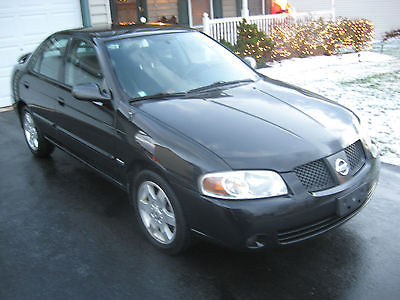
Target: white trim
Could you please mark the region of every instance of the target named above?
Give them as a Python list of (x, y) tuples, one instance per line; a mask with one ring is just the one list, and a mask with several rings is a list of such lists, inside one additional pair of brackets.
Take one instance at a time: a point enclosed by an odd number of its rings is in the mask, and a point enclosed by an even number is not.
[(261, 0), (262, 2), (262, 14), (265, 15), (266, 13), (266, 0)]
[(105, 0), (88, 0), (88, 3), (90, 15), (90, 21), (92, 26), (99, 24), (105, 24), (103, 23), (111, 24), (111, 12), (110, 5), (109, 1)]
[(189, 25), (191, 27), (193, 27), (192, 9), (191, 0), (187, 0), (188, 8)]
[(242, 4), (241, 17), (247, 17), (249, 16), (248, 1), (249, 0), (242, 0)]

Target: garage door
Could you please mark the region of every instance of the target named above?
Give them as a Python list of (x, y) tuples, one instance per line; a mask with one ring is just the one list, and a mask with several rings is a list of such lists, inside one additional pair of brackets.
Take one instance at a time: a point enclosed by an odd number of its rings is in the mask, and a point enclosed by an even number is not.
[(11, 105), (10, 90), (10, 77), (12, 69), (18, 58), (23, 54), (31, 51), (48, 35), (58, 30), (78, 27), (82, 26), (81, 12), (79, 0), (60, 0), (54, 1), (34, 0), (0, 0), (0, 107)]

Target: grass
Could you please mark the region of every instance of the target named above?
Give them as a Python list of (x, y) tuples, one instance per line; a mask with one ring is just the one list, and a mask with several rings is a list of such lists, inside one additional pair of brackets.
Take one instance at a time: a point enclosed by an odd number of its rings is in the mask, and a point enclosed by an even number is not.
[(371, 75), (366, 77), (353, 80), (349, 81), (344, 81), (340, 83), (345, 86), (357, 85), (362, 86), (366, 88), (375, 89), (383, 91), (388, 91), (388, 89), (393, 92), (399, 92), (398, 85), (399, 80), (400, 82), (400, 70), (392, 72), (380, 73)]
[[(398, 86), (400, 79), (400, 70), (394, 70), (396, 71), (375, 74), (354, 80), (346, 81), (341, 82), (341, 85), (349, 87), (358, 85), (357, 86), (369, 89), (377, 90), (383, 92), (387, 92), (396, 94), (400, 93)], [(371, 51), (375, 52), (380, 53), (396, 57), (400, 59), (400, 39), (391, 39), (382, 44), (383, 43), (376, 43)]]

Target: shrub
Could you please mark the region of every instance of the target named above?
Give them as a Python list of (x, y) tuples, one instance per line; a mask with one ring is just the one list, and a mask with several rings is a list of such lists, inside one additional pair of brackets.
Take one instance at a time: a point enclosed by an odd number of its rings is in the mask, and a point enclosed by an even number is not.
[(396, 29), (398, 30), (389, 31), (391, 32), (386, 32), (384, 37), (382, 41), (383, 42), (387, 41), (387, 40), (395, 38), (399, 38), (400, 40), (400, 29)]
[(370, 43), (374, 37), (373, 23), (367, 20), (363, 19), (352, 20), (346, 19), (341, 19), (334, 25), (341, 29), (341, 34), (338, 41), (339, 46), (352, 49), (356, 52), (366, 49), (370, 48), (371, 44)]
[(251, 56), (255, 59), (259, 67), (265, 66), (265, 62), (271, 61), (271, 57), (272, 51), (274, 44), (270, 38), (268, 38), (264, 32), (258, 30), (256, 24), (248, 24), (245, 18), (239, 24), (237, 31), (237, 41), (235, 45), (232, 44), (224, 40), (219, 41), (225, 46), (230, 49), (234, 52), (241, 57)]
[(367, 20), (361, 19), (356, 20), (340, 19), (335, 22), (325, 22), (321, 19), (303, 24), (290, 24), (273, 28), (271, 32), (271, 38), (275, 43), (276, 47), (273, 51), (273, 60), (279, 60), (284, 58), (299, 57), (303, 57), (315, 55), (330, 55), (335, 54), (342, 49), (349, 49), (357, 52), (369, 48), (374, 35), (373, 30), (373, 24)]
[(224, 39), (221, 39), (219, 42), (227, 48), (234, 52), (235, 50), (235, 46), (229, 42)]
[(321, 19), (302, 24), (288, 24), (276, 26), (271, 30), (269, 38), (264, 32), (258, 30), (256, 24), (248, 24), (245, 19), (239, 24), (237, 31), (237, 43), (233, 45), (224, 40), (220, 41), (227, 47), (242, 57), (251, 56), (256, 59), (259, 66), (265, 65), (266, 62), (274, 60), (280, 60), (293, 57), (303, 57), (315, 55), (330, 55), (335, 54), (343, 49), (347, 49), (357, 52), (369, 48), (374, 35), (373, 29), (373, 25), (370, 21), (362, 19), (353, 20), (347, 19), (340, 19), (335, 22), (325, 22)]

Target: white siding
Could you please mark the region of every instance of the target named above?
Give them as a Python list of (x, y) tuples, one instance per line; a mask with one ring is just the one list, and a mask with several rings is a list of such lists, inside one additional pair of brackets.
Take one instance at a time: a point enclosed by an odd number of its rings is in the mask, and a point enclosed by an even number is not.
[(400, 0), (355, 0), (351, 1), (345, 0), (336, 0), (336, 15), (339, 16), (355, 18), (366, 18), (373, 22), (375, 26), (376, 38), (378, 41), (382, 38), (384, 33), (391, 30), (400, 28)]
[[(340, 17), (357, 18), (365, 18), (373, 22), (375, 26), (376, 39), (380, 40), (385, 32), (395, 29), (400, 29), (400, 0), (335, 0), (336, 16)], [(331, 9), (332, 0), (322, 0), (318, 1), (314, 0), (290, 0), (289, 3), (299, 12), (317, 10), (327, 10)]]
[(82, 26), (82, 21), (80, 4), (79, 0), (63, 0), (51, 1), (37, 0), (33, 1), (19, 0), (8, 1), (0, 0), (0, 107), (11, 105), (10, 90), (10, 78), (13, 66), (17, 63), (17, 58), (26, 53), (33, 51), (44, 38), (58, 30), (73, 28)]
[[(298, 12), (318, 11), (321, 10), (330, 10), (331, 8), (331, 0), (288, 0), (288, 2), (291, 6), (293, 8)], [(353, 0), (346, 0), (349, 1), (355, 1)]]
[(100, 24), (111, 24), (111, 17), (110, 4), (108, 0), (89, 0), (88, 3), (89, 3), (89, 7), (91, 24), (93, 26)]

